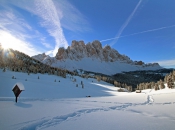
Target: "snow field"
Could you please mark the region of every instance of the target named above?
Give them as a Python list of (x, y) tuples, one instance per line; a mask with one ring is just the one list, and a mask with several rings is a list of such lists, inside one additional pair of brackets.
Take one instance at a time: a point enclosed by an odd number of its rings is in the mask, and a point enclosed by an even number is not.
[[(101, 81), (100, 84), (95, 80), (97, 79), (85, 79), (78, 77), (74, 76), (73, 78), (75, 78), (77, 82), (73, 82), (73, 80), (69, 74), (66, 79), (58, 76), (53, 75), (41, 74), (32, 74), (28, 75), (27, 73), (14, 72), (8, 71), (6, 72), (1, 72), (0, 75), (0, 81), (1, 85), (0, 90), (0, 96), (3, 97), (14, 97), (14, 95), (11, 91), (14, 84), (18, 82), (20, 82), (24, 85), (25, 89), (25, 91), (20, 94), (20, 97), (31, 98), (42, 98), (40, 99), (47, 98), (57, 98), (70, 98), (91, 96), (112, 96), (113, 94), (109, 92), (115, 91), (118, 89), (117, 88), (110, 84)], [(81, 81), (82, 81), (84, 85), (84, 89), (82, 89)], [(16, 79), (12, 79), (12, 76), (15, 76)], [(76, 87), (76, 84), (78, 84), (78, 87)], [(27, 81), (24, 80), (28, 79), (27, 80)], [(39, 80), (38, 78), (39, 75)]]
[[(137, 93), (117, 92), (118, 88), (102, 81), (98, 82), (94, 79), (83, 79), (79, 77), (75, 77), (77, 82), (72, 82), (73, 79), (68, 75), (66, 79), (52, 75), (32, 74), (28, 75), (24, 73), (11, 72), (11, 71), (4, 72), (0, 71), (0, 129), (15, 130), (34, 130), (32, 129), (41, 130), (73, 130), (71, 129), (82, 130), (96, 129), (104, 130), (108, 129), (112, 130), (121, 129), (146, 129), (153, 130), (157, 129), (162, 130), (166, 129), (170, 130), (175, 128), (175, 116), (174, 112), (175, 106), (175, 89), (165, 89), (157, 91), (151, 90), (143, 90), (142, 93)], [(14, 95), (11, 89), (16, 82), (23, 82), (25, 89), (21, 94), (18, 100), (18, 103), (15, 103)], [(83, 81), (84, 89), (81, 88), (81, 81)], [(17, 79), (12, 79), (13, 74)], [(92, 97), (87, 98), (88, 94)], [(78, 87), (75, 86), (78, 82)]]

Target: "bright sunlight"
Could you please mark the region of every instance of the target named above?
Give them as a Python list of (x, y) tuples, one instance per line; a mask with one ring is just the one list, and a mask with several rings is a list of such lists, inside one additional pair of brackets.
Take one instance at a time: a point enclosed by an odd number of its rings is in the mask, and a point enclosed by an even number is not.
[(1, 33), (0, 42), (1, 44), (4, 49), (15, 48), (16, 48), (16, 45), (14, 43), (16, 40), (13, 36), (7, 33), (3, 33), (2, 35)]
[(27, 51), (28, 55), (30, 55), (31, 56), (36, 54), (36, 52), (38, 53), (42, 53), (38, 51), (37, 51), (33, 48), (34, 47), (29, 44), (31, 43), (29, 43), (24, 40), (22, 39), (24, 38), (18, 38), (15, 36), (6, 31), (4, 31), (0, 30), (0, 42), (3, 48), (6, 49), (12, 48), (13, 50), (17, 50), (21, 52), (26, 53)]
[(1, 44), (4, 49), (8, 49), (13, 47), (9, 44), (1, 43)]

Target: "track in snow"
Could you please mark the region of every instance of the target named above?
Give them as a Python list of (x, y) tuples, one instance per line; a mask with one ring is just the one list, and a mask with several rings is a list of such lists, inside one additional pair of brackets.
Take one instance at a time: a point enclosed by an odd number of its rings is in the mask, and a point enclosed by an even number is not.
[[(53, 126), (55, 126), (63, 122), (74, 119), (75, 118), (82, 116), (82, 115), (96, 112), (100, 111), (104, 111), (120, 110), (125, 111), (126, 108), (133, 106), (151, 105), (153, 103), (159, 105), (164, 105), (173, 104), (171, 103), (154, 103), (154, 101), (153, 96), (149, 95), (147, 95), (147, 100), (143, 103), (123, 103), (125, 104), (110, 102), (102, 102), (105, 104), (116, 104), (115, 106), (103, 107), (88, 109), (82, 109), (65, 115), (57, 116), (54, 117), (50, 119), (42, 118), (44, 119), (39, 119), (38, 121), (26, 123), (23, 123), (23, 125), (20, 129), (20, 130), (24, 130), (37, 129), (38, 130), (46, 128)], [(143, 113), (145, 112), (129, 109), (131, 110), (126, 110), (134, 113), (144, 115), (142, 116), (159, 117), (154, 115), (152, 115), (148, 113)], [(169, 118), (170, 117), (159, 116), (160, 117), (167, 118)], [(171, 118), (171, 120), (175, 120), (174, 118)], [(94, 102), (94, 103), (99, 101), (91, 101)], [(77, 100), (78, 103), (81, 100)], [(174, 105), (175, 103), (175, 102), (173, 103)]]

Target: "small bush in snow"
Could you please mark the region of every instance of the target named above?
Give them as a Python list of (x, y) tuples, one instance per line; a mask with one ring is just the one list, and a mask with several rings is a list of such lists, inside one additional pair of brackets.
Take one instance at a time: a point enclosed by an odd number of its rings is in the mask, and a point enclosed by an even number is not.
[(106, 82), (107, 81), (107, 77), (103, 76), (102, 79), (102, 80)]
[(13, 79), (16, 77), (12, 76), (12, 80)]
[(78, 87), (78, 84), (76, 84), (76, 87)]
[(76, 79), (73, 79), (73, 82), (76, 82)]
[(155, 85), (155, 90), (159, 90), (159, 86), (157, 82)]
[(115, 87), (119, 87), (121, 85), (116, 81), (114, 79), (114, 85)]
[(38, 79), (41, 79), (39, 77), (38, 75)]
[(132, 92), (132, 86), (128, 86), (126, 87), (128, 91)]
[(124, 89), (120, 88), (119, 90), (118, 88), (118, 92), (125, 92)]
[(165, 86), (163, 82), (160, 83), (160, 88), (163, 89), (165, 88)]
[(101, 79), (101, 78), (102, 77), (98, 76), (96, 78), (99, 83)]

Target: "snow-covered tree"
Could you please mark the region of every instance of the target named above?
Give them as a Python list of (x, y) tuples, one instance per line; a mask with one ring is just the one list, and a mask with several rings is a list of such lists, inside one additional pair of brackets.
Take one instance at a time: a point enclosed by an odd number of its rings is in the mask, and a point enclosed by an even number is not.
[(157, 82), (155, 85), (155, 90), (159, 90), (159, 86)]
[(174, 87), (174, 83), (172, 79), (172, 74), (171, 72), (167, 79), (167, 85), (169, 88), (173, 88)]
[(163, 89), (165, 88), (165, 86), (163, 82), (160, 83), (160, 88)]

